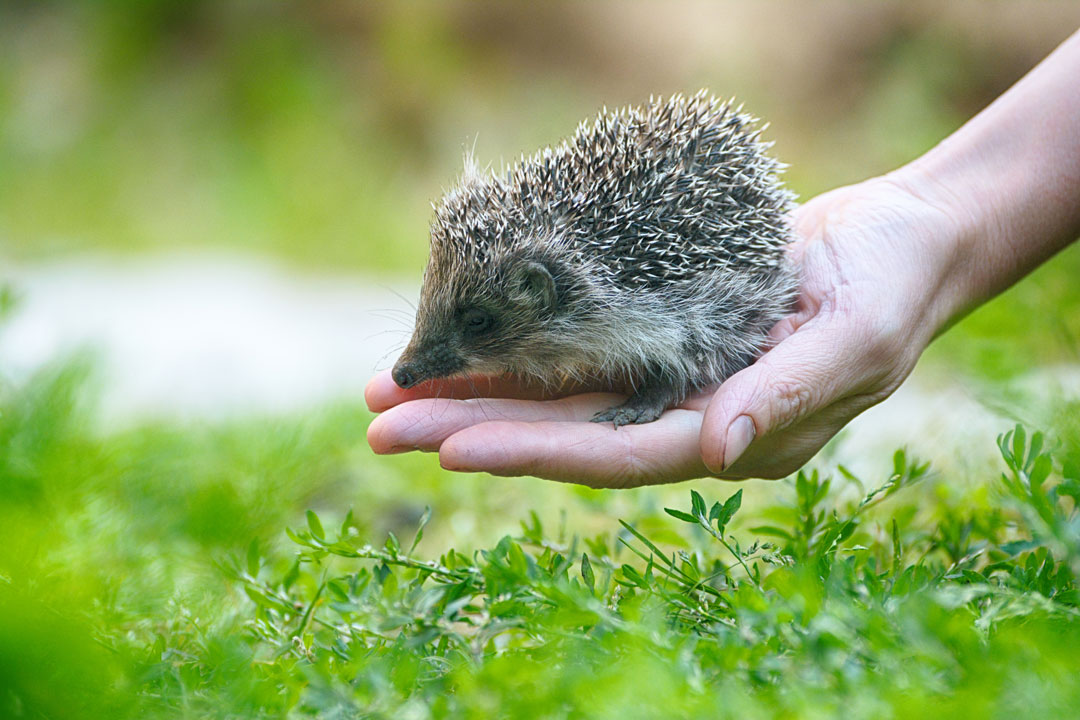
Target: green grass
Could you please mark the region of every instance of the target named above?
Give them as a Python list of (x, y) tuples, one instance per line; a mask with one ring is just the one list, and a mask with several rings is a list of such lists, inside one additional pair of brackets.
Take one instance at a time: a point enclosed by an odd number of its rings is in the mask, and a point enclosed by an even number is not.
[(362, 445), (368, 413), (343, 406), (305, 417), (204, 426), (152, 426), (103, 437), (91, 432), (92, 386), (85, 364), (71, 363), (45, 370), (26, 385), (6, 387), (0, 405), (0, 713), (17, 717), (697, 717), (912, 717), (946, 713), (958, 717), (1061, 717), (1080, 701), (1077, 575), (1080, 570), (1080, 479), (1075, 426), (1047, 436), (1017, 428), (999, 438), (999, 467), (981, 477), (951, 477), (899, 450), (881, 479), (825, 478), (810, 470), (771, 488), (707, 483), (694, 490), (595, 493), (534, 481), (449, 476), (424, 457), (374, 458)]

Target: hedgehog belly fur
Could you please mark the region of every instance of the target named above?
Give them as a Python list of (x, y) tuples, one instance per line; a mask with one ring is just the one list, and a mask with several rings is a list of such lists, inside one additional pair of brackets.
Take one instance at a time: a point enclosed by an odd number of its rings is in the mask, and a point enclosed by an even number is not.
[(668, 392), (669, 404), (679, 403), (692, 392), (718, 383), (750, 364), (765, 347), (769, 330), (791, 309), (796, 288), (792, 273), (785, 266), (768, 275), (754, 275), (736, 271), (716, 271), (672, 287), (647, 291), (622, 289), (611, 293), (601, 310), (587, 321), (580, 321), (560, 333), (552, 332), (549, 352), (515, 359), (509, 371), (555, 386), (566, 380), (601, 388), (636, 389), (645, 384), (662, 384)]

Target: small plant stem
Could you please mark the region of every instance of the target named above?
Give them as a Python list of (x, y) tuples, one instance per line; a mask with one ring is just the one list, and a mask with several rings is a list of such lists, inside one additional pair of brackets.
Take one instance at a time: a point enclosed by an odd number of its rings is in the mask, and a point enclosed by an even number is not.
[(761, 586), (759, 582), (753, 575), (740, 554), (733, 549), (722, 536), (714, 533), (714, 535), (733, 556), (746, 573), (750, 581), (760, 590)]

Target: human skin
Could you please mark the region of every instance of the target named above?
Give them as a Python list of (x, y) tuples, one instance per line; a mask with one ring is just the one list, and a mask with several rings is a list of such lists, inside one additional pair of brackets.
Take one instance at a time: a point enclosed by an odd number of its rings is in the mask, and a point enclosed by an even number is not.
[(890, 395), (906, 379), (929, 342), (970, 310), (999, 293), (1080, 235), (1080, 34), (1076, 33), (999, 99), (924, 156), (890, 174), (820, 195), (792, 212), (795, 239), (789, 253), (800, 279), (800, 296), (795, 312), (772, 329), (773, 346), (754, 363), (717, 387), (698, 392), (651, 423), (617, 428), (588, 421), (596, 412), (612, 405), (618, 396), (580, 391), (557, 397), (509, 378), (448, 379), (401, 390), (385, 371), (372, 379), (365, 392), (369, 408), (381, 414), (369, 426), (368, 441), (375, 452), (437, 451), (443, 468), (459, 471), (485, 471), (497, 475), (529, 475), (601, 487), (625, 487), (672, 482), (710, 475), (725, 479), (780, 478), (800, 468), (852, 418)]

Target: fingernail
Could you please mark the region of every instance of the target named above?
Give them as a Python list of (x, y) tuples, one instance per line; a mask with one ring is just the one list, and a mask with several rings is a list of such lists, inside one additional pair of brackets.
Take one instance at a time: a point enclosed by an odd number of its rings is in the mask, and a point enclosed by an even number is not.
[(745, 451), (756, 436), (755, 426), (751, 418), (745, 415), (741, 415), (732, 422), (727, 431), (722, 471), (728, 469)]

